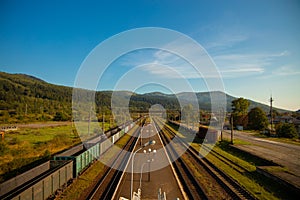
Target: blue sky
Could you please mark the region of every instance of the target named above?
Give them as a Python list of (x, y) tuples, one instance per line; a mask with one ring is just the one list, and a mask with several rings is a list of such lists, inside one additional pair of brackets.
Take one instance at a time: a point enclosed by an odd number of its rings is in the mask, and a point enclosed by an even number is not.
[[(161, 27), (178, 31), (190, 37), (203, 46), (215, 63), (223, 79), (225, 91), (230, 95), (252, 99), (267, 104), (271, 92), (275, 100), (274, 106), (294, 110), (300, 109), (300, 95), (299, 91), (300, 79), (300, 5), (299, 1), (286, 0), (242, 1), (160, 1), (156, 0), (118, 1), (18, 1), (0, 0), (0, 71), (12, 73), (24, 73), (36, 76), (51, 83), (62, 85), (73, 86), (77, 72), (82, 63), (91, 51), (100, 43), (116, 34), (130, 29), (144, 27)], [(199, 91), (206, 91), (205, 84), (201, 79), (191, 76), (190, 67), (184, 68), (184, 61), (178, 59), (172, 64), (173, 56), (160, 51), (150, 50), (132, 52), (119, 58), (112, 64), (98, 89), (113, 89), (119, 78), (135, 66), (158, 61), (175, 67), (180, 73), (184, 73), (189, 82)], [(142, 71), (158, 78), (167, 80), (172, 84), (176, 84), (176, 77), (171, 77), (169, 71), (154, 70), (145, 65)], [(141, 87), (140, 92), (159, 90), (159, 87)], [(177, 93), (185, 89), (178, 87)]]

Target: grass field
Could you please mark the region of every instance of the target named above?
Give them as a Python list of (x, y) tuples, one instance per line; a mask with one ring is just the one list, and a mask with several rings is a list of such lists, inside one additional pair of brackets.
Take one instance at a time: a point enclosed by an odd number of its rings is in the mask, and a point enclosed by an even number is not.
[[(272, 166), (273, 164), (268, 161), (251, 155), (242, 151), (232, 148), (229, 141), (223, 141), (216, 144), (213, 149), (220, 154), (242, 167), (242, 170), (238, 170), (234, 167), (229, 165), (222, 162), (215, 156), (210, 153), (205, 157), (220, 169), (231, 177), (239, 183), (250, 192), (254, 196), (259, 199), (289, 199), (291, 194), (285, 192), (290, 190), (267, 177), (263, 176), (256, 171), (256, 166), (268, 166), (268, 169), (279, 170), (285, 170), (284, 168), (277, 166)], [(202, 141), (195, 139), (190, 145), (200, 151)], [(189, 141), (192, 139), (187, 139), (187, 137), (195, 137), (188, 134), (180, 133), (177, 132), (178, 136)], [(241, 140), (240, 140), (235, 140), (235, 144), (250, 144), (246, 142)], [(176, 131), (176, 126), (169, 124), (168, 125), (170, 128)]]
[[(71, 122), (60, 125), (56, 123), (46, 122), (47, 123), (37, 123), (29, 125), (22, 125), (15, 131), (6, 132), (4, 140), (0, 142), (0, 183), (19, 174), (36, 165), (49, 159), (54, 154), (75, 145), (88, 138), (102, 132), (99, 123), (94, 122), (90, 124), (90, 134), (88, 134), (88, 123), (79, 123), (76, 127)], [(110, 128), (110, 124), (105, 124), (105, 130)], [(80, 138), (78, 135), (80, 132)]]

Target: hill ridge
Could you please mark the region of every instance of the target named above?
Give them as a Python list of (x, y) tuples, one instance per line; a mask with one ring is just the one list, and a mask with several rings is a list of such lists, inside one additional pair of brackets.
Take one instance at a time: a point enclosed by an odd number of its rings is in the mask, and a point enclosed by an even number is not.
[[(3, 72), (0, 72), (0, 120), (7, 123), (12, 122), (25, 121), (43, 121), (52, 120), (57, 112), (62, 112), (70, 121), (72, 114), (72, 96), (73, 88), (71, 87), (52, 84), (30, 75), (22, 74), (11, 74)], [(96, 105), (100, 108), (97, 110), (103, 110), (109, 113), (111, 96), (113, 92), (118, 95), (119, 101), (122, 102), (126, 96), (126, 98), (130, 97), (130, 104), (131, 108), (145, 107), (145, 109), (149, 108), (152, 104), (160, 104), (167, 109), (180, 109), (177, 97), (184, 99), (187, 101), (189, 100), (188, 96), (192, 94), (191, 92), (183, 92), (176, 94), (167, 94), (160, 92), (152, 92), (141, 94), (123, 90), (125, 91), (96, 91), (95, 96)], [(200, 110), (210, 110), (210, 96), (215, 93), (226, 94), (227, 103), (227, 111), (231, 111), (231, 101), (238, 98), (219, 91), (214, 91), (210, 92), (200, 92), (196, 93)], [(265, 112), (269, 112), (269, 106), (248, 99), (250, 102), (250, 108), (257, 107), (261, 107)], [(286, 110), (274, 108), (280, 112), (288, 112)], [(89, 92), (93, 91), (85, 90)]]

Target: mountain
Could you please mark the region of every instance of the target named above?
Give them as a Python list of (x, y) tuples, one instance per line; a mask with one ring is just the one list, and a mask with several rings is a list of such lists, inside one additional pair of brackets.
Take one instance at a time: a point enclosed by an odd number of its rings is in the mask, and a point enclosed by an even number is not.
[[(51, 84), (32, 76), (23, 74), (12, 74), (0, 72), (0, 123), (9, 123), (33, 121), (46, 121), (55, 119), (60, 120), (71, 120), (72, 112), (72, 96), (73, 88)], [(191, 92), (184, 92), (176, 94), (166, 94), (158, 92), (139, 94), (128, 91), (99, 91), (95, 93), (96, 112), (100, 115), (105, 112), (105, 116), (110, 116), (111, 98), (113, 94), (113, 102), (119, 105), (125, 105), (126, 102), (129, 102), (130, 111), (139, 110), (146, 110), (155, 104), (161, 104), (165, 109), (174, 110), (180, 110), (180, 102), (195, 104), (198, 103), (200, 109), (209, 111), (211, 108), (211, 95), (217, 97), (221, 95), (226, 97), (227, 112), (231, 110), (231, 101), (237, 98), (221, 92), (202, 92), (196, 93), (196, 95), (198, 102), (191, 102), (195, 94)], [(269, 112), (269, 106), (250, 100), (250, 109), (254, 107), (261, 107), (265, 112)], [(88, 95), (92, 92), (87, 90), (81, 90)], [(280, 112), (285, 112), (287, 110), (275, 109)], [(58, 112), (60, 117), (63, 116), (62, 118), (55, 118)]]
[[(162, 96), (165, 95), (165, 97), (163, 100), (167, 99), (175, 100), (179, 99), (183, 101), (183, 102), (194, 103), (190, 101), (192, 100), (190, 99), (194, 99), (194, 95), (196, 94), (200, 109), (209, 111), (211, 108), (211, 95), (214, 95), (215, 98), (218, 98), (218, 96), (224, 96), (225, 94), (227, 112), (231, 112), (231, 102), (238, 98), (218, 91), (214, 91), (212, 92), (200, 92), (196, 93), (190, 92), (184, 92), (176, 94), (168, 95), (164, 94), (148, 93), (141, 95), (140, 98), (147, 96), (148, 98), (158, 100), (156, 99), (161, 99)], [(271, 108), (267, 105), (251, 100), (247, 99), (250, 103), (249, 110), (250, 110), (255, 107), (259, 107), (267, 113), (270, 109)], [(290, 111), (278, 108), (273, 108), (279, 112), (292, 112)], [(164, 105), (164, 103), (161, 104)]]
[(71, 115), (70, 105), (71, 107), (72, 88), (63, 86), (59, 86), (48, 83), (40, 79), (30, 76), (23, 74), (11, 74), (0, 72), (0, 116), (1, 122), (20, 121), (30, 121), (51, 120), (56, 113), (57, 110), (60, 110), (64, 113)]

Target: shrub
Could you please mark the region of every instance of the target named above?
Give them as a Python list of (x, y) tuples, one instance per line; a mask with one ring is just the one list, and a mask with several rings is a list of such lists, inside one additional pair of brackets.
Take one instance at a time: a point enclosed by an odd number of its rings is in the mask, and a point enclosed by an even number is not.
[(60, 112), (56, 112), (55, 117), (54, 115), (53, 121), (65, 121), (69, 120), (69, 117), (64, 113)]
[(0, 144), (0, 156), (2, 156), (6, 154), (8, 151), (9, 153), (9, 148), (6, 144), (6, 143), (1, 141)]
[(17, 138), (12, 138), (9, 142), (10, 145), (14, 145), (22, 143), (21, 142), (21, 140)]
[(277, 137), (293, 138), (297, 137), (297, 133), (296, 129), (294, 125), (289, 123), (280, 123), (276, 125), (275, 130), (276, 128), (276, 134), (279, 136)]
[(51, 153), (48, 149), (44, 151), (43, 158), (50, 158), (51, 157)]
[(52, 144), (57, 145), (65, 145), (70, 143), (71, 141), (71, 139), (65, 134), (58, 134), (56, 135), (55, 135), (53, 139), (51, 141)]

